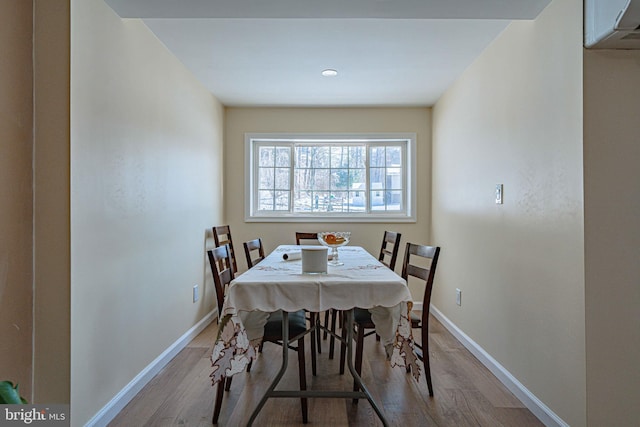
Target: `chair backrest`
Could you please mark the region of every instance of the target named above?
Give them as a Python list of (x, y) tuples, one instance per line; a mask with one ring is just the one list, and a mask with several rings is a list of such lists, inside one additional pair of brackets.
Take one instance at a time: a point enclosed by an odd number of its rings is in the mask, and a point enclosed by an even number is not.
[(219, 318), (221, 318), (226, 288), (235, 277), (235, 272), (228, 243), (207, 251), (209, 261), (215, 286)]
[(296, 232), (296, 245), (301, 245), (300, 241), (303, 240), (313, 240), (316, 241), (314, 242), (319, 244), (318, 239), (317, 241), (318, 236), (318, 232)]
[(401, 233), (393, 232), (389, 231), (385, 231), (383, 237), (379, 258), (380, 263), (381, 262), (392, 270), (394, 270), (397, 259), (398, 252), (400, 244), (401, 237)]
[[(261, 239), (260, 238), (249, 241), (243, 243), (248, 268), (251, 268), (265, 258), (264, 250)], [(256, 252), (257, 250), (257, 256), (253, 257)]]
[[(408, 281), (409, 277), (414, 277), (425, 281), (425, 287), (423, 299), (422, 318), (423, 328), (428, 324), (429, 310), (433, 284), (440, 251), (440, 247), (435, 247), (410, 243), (408, 242), (406, 247), (402, 271), (402, 277)], [(426, 264), (425, 259), (430, 261), (430, 265), (426, 266), (421, 265)]]
[(224, 225), (220, 226), (216, 226), (212, 227), (215, 244), (216, 247), (222, 246), (228, 243), (234, 272), (238, 271), (235, 252), (234, 248), (230, 229), (230, 225)]

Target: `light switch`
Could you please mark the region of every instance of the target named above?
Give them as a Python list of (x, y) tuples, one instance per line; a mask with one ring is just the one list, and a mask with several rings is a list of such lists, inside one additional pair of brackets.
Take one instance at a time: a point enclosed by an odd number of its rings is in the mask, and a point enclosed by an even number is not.
[(503, 184), (496, 184), (495, 191), (495, 203), (498, 204), (503, 204)]

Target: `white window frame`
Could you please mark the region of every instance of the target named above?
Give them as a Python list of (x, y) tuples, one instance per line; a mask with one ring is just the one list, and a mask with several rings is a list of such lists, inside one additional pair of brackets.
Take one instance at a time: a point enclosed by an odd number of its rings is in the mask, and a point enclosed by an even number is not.
[[(301, 134), (283, 133), (245, 133), (245, 222), (386, 222), (391, 223), (416, 222), (416, 133), (361, 133), (345, 134), (305, 133)], [(371, 143), (400, 142), (406, 145), (402, 168), (404, 172), (403, 183), (405, 209), (400, 212), (378, 211), (337, 213), (315, 212), (296, 213), (289, 211), (272, 211), (266, 212), (257, 210), (257, 185), (258, 167), (256, 159), (258, 143), (269, 142), (330, 143), (340, 141), (351, 143)], [(367, 177), (370, 171), (367, 165)]]

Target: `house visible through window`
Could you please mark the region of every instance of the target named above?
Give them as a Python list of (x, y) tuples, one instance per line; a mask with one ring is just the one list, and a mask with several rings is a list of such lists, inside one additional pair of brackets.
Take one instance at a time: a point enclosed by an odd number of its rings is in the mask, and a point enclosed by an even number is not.
[(403, 221), (413, 221), (413, 156), (415, 134), (387, 135), (306, 135), (246, 134), (247, 176), (247, 220), (333, 220), (356, 219), (365, 221), (379, 219)]

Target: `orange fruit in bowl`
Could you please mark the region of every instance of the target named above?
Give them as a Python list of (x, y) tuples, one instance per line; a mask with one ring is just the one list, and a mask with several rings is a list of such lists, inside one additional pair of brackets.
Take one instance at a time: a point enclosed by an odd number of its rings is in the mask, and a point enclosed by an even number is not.
[(324, 236), (324, 239), (327, 244), (335, 244), (337, 240), (336, 236), (333, 234), (328, 234)]

